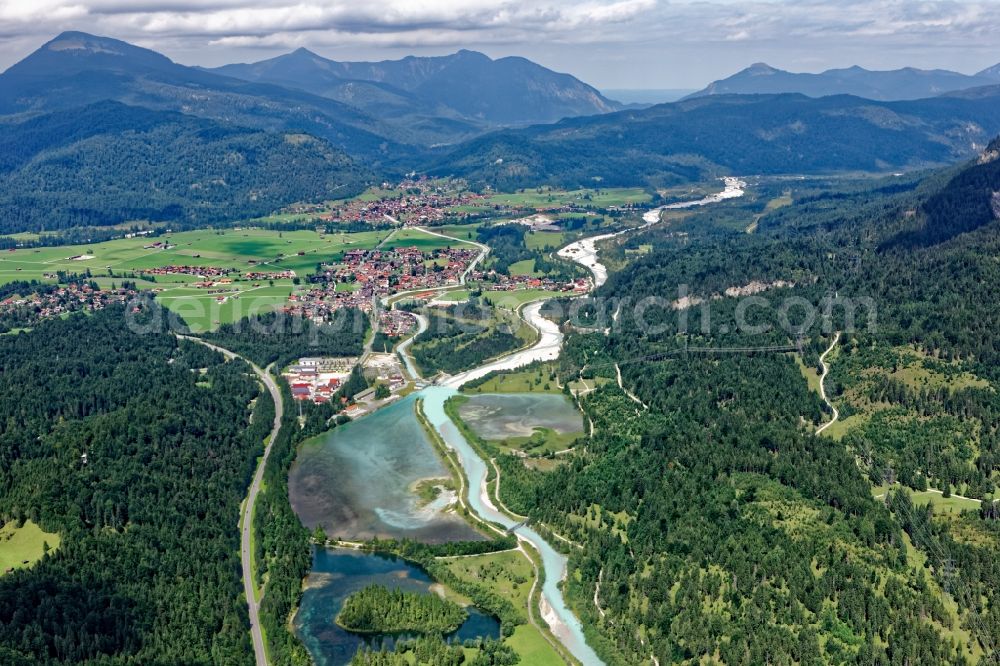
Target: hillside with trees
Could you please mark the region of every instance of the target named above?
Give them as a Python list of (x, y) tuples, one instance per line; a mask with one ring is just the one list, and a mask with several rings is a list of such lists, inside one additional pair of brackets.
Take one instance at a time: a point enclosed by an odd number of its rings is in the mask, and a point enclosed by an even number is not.
[(107, 101), (80, 108), (0, 124), (0, 233), (58, 231), (74, 227), (105, 227), (133, 221), (167, 222), (178, 228), (259, 217), (295, 202), (353, 195), (361, 191), (368, 173), (324, 140), (300, 133), (270, 133), (171, 112), (153, 110)]
[(430, 166), (431, 172), (465, 177), (475, 185), (503, 190), (546, 183), (570, 188), (591, 187), (598, 181), (602, 187), (649, 185), (659, 187), (705, 179), (722, 174), (821, 174), (840, 171), (887, 172), (949, 163), (972, 156), (975, 146), (985, 146), (1000, 129), (1000, 88), (989, 88), (978, 98), (942, 97), (904, 102), (878, 102), (845, 95), (815, 99), (796, 94), (743, 96), (733, 95), (712, 96), (592, 117), (563, 119), (557, 123), (494, 133), (442, 150)]
[[(973, 164), (898, 186), (885, 181), (816, 191), (762, 217), (734, 202), (731, 217), (708, 211), (622, 241), (653, 248), (632, 258), (596, 295), (605, 299), (677, 299), (680, 284), (706, 305), (652, 308), (641, 314), (625, 306), (611, 334), (570, 333), (560, 364), (560, 382), (607, 380), (579, 400), (596, 429), (586, 448), (548, 473), (531, 469), (515, 456), (500, 456), (504, 504), (574, 543), (566, 593), (589, 630), (588, 639), (609, 664), (636, 664), (655, 656), (662, 663), (698, 663), (711, 658), (727, 663), (988, 663), (999, 631), (1000, 537), (995, 491), (1000, 472), (996, 435), (998, 429), (996, 313), (990, 294), (997, 283), (998, 221), (963, 224), (981, 204), (981, 190), (952, 216), (955, 226), (933, 245), (890, 244), (885, 241), (923, 228), (935, 209), (933, 201), (984, 168)], [(831, 416), (807, 380), (836, 330), (843, 330), (826, 387), (841, 411), (845, 434), (816, 436), (814, 431)], [(722, 294), (727, 287), (782, 280), (788, 284), (761, 293), (748, 321), (760, 330), (740, 328), (739, 299)], [(794, 298), (810, 304), (840, 298), (829, 319), (805, 320), (793, 309), (783, 324), (780, 307)], [(850, 327), (844, 300), (870, 304), (877, 316), (871, 328), (863, 306)], [(979, 499), (961, 501), (965, 512), (950, 512), (937, 503), (953, 492)], [(648, 408), (638, 407), (615, 383), (616, 363), (626, 385)], [(760, 223), (753, 235), (742, 229), (756, 218)], [(746, 220), (734, 230), (730, 217)]]
[(242, 597), (237, 526), (241, 499), (271, 423), (264, 416), (273, 406), (242, 361), (225, 361), (221, 355), (175, 337), (156, 325), (156, 305), (150, 301), (137, 316), (150, 325), (146, 335), (131, 331), (123, 307), (40, 322), (31, 332), (0, 337), (0, 412), (5, 425), (0, 434), (0, 514), (6, 519), (34, 521), (61, 536), (61, 546), (33, 567), (0, 576), (0, 660), (8, 664), (185, 663), (252, 664), (246, 605)]

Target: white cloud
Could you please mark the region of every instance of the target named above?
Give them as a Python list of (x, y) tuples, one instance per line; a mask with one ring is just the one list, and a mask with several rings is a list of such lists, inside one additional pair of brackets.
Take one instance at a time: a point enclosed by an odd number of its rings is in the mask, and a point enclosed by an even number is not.
[(1000, 3), (993, 0), (843, 0), (835, 3), (817, 0), (582, 0), (217, 0), (0, 0), (0, 67), (10, 64), (61, 30), (75, 29), (113, 36), (161, 50), (186, 62), (217, 64), (301, 46), (323, 49), (339, 57), (398, 55), (400, 50), (478, 48), (527, 56), (543, 52), (548, 60), (587, 77), (589, 69), (608, 79), (614, 67), (618, 78), (634, 80), (654, 67), (658, 79), (710, 79), (731, 73), (755, 60), (776, 60), (775, 66), (798, 69), (859, 64), (871, 67), (899, 66), (906, 57), (914, 66), (950, 66), (970, 70), (1000, 60), (1000, 49), (991, 57), (993, 47), (1000, 44)]

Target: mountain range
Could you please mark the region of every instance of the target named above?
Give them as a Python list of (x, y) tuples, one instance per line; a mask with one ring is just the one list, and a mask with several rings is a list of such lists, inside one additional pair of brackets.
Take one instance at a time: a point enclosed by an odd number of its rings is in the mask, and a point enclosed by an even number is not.
[(376, 62), (337, 62), (301, 48), (294, 52), (252, 64), (231, 64), (210, 71), (249, 81), (271, 83), (300, 89), (356, 106), (374, 115), (386, 114), (390, 117), (439, 116), (487, 126), (529, 124), (553, 122), (564, 117), (599, 114), (621, 109), (622, 105), (603, 96), (599, 91), (568, 74), (556, 73), (524, 58), (507, 57), (494, 60), (481, 53), (466, 50), (440, 57), (407, 57), (400, 60)]
[[(894, 171), (953, 162), (983, 148), (1000, 130), (1000, 83), (915, 100), (886, 102), (843, 94), (815, 98), (804, 94), (712, 94), (645, 108), (625, 108), (569, 75), (555, 73), (521, 58), (492, 59), (475, 52), (373, 63), (332, 61), (303, 49), (262, 62), (208, 70), (180, 65), (159, 53), (110, 38), (72, 32), (61, 34), (0, 75), (0, 175), (11, 185), (0, 192), (0, 220), (4, 232), (153, 219), (190, 223), (260, 214), (300, 200), (319, 200), (355, 191), (369, 179), (397, 177), (412, 170), (465, 177), (475, 186), (522, 187), (546, 183), (571, 186), (616, 185), (658, 186), (726, 174), (800, 174), (842, 171)], [(47, 182), (49, 200), (16, 195)], [(106, 190), (108, 215), (98, 215), (95, 183)], [(965, 82), (980, 84), (996, 74), (989, 69)], [(150, 191), (148, 208), (142, 207), (144, 187)]]
[(764, 63), (757, 63), (727, 78), (713, 82), (704, 89), (692, 94), (689, 98), (729, 94), (765, 94), (798, 93), (813, 97), (847, 94), (879, 101), (910, 100), (930, 97), (953, 91), (1000, 84), (1000, 63), (971, 76), (946, 70), (923, 70), (910, 67), (887, 71), (873, 71), (857, 66), (839, 69), (832, 69), (819, 73), (794, 73), (774, 68)]
[(479, 184), (501, 188), (526, 187), (543, 181), (568, 187), (664, 185), (726, 174), (795, 174), (846, 171), (884, 172), (938, 165), (966, 158), (983, 147), (1000, 131), (1000, 85), (947, 96), (914, 101), (880, 102), (844, 95), (815, 99), (799, 94), (765, 95), (715, 95), (637, 110), (563, 120), (558, 123), (492, 133), (439, 153), (430, 170), (436, 173), (454, 173)]

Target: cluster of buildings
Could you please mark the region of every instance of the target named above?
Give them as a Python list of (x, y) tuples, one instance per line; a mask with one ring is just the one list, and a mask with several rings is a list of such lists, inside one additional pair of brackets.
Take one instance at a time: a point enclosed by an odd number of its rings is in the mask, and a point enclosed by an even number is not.
[(536, 277), (528, 275), (508, 275), (502, 274), (492, 271), (473, 271), (470, 275), (471, 281), (480, 283), (482, 287), (492, 291), (515, 291), (521, 289), (538, 289), (579, 294), (588, 292), (590, 288), (590, 280), (586, 278), (579, 278), (569, 281), (558, 281), (548, 277)]
[(143, 249), (147, 249), (168, 250), (177, 246), (171, 244), (167, 241), (157, 241), (150, 244), (143, 246)]
[(381, 310), (379, 314), (379, 332), (388, 337), (395, 338), (405, 336), (414, 330), (416, 326), (416, 318), (409, 312), (402, 310)]
[(268, 280), (293, 279), (297, 276), (294, 270), (285, 270), (283, 271), (260, 272), (254, 271), (246, 272), (243, 276), (249, 280)]
[(126, 303), (138, 295), (135, 290), (122, 288), (116, 289), (100, 289), (87, 282), (79, 282), (45, 291), (23, 295), (14, 295), (0, 301), (0, 314), (20, 314), (28, 321), (57, 316), (73, 312), (99, 310), (113, 304)]
[[(478, 254), (477, 249), (451, 248), (424, 251), (414, 247), (386, 250), (349, 250), (341, 262), (325, 265), (320, 273), (312, 277), (313, 284), (306, 291), (291, 295), (286, 311), (318, 319), (326, 319), (332, 313), (342, 308), (355, 308), (371, 314), (375, 300), (401, 292), (415, 290), (430, 290), (457, 284)], [(402, 321), (389, 321), (390, 328), (398, 328)]]
[(318, 404), (327, 402), (331, 400), (343, 381), (347, 378), (358, 359), (353, 357), (334, 358), (320, 357), (309, 357), (299, 359), (298, 363), (290, 367), (283, 373), (291, 388), (293, 399), (314, 402)]
[(190, 275), (205, 278), (221, 278), (226, 277), (238, 272), (238, 270), (233, 268), (223, 268), (203, 266), (171, 265), (146, 269), (142, 269), (141, 273), (149, 275)]
[[(352, 200), (337, 208), (319, 215), (319, 219), (334, 222), (359, 222), (381, 223), (389, 219), (398, 220), (409, 226), (427, 224), (453, 217), (457, 215), (453, 208), (483, 204), (486, 198), (481, 195), (442, 187), (425, 178), (405, 180), (392, 189), (400, 191), (397, 196), (374, 201)], [(383, 183), (383, 189), (389, 189), (391, 184)]]
[(342, 262), (323, 266), (322, 277), (335, 282), (351, 282), (362, 285), (373, 284), (386, 295), (390, 289), (401, 291), (412, 289), (435, 288), (457, 283), (479, 253), (476, 248), (444, 248), (425, 251), (415, 247), (400, 247), (389, 250), (352, 250), (345, 253)]

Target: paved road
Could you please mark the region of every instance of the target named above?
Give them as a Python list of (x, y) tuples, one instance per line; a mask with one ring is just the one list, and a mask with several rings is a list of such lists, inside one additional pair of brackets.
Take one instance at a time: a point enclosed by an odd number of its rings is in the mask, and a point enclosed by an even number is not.
[(465, 286), (467, 277), (474, 269), (486, 256), (489, 252), (490, 248), (484, 244), (466, 239), (461, 239), (433, 231), (427, 228), (418, 226), (414, 228), (427, 234), (454, 241), (473, 245), (480, 249), (481, 253), (472, 261), (460, 277), (460, 284)]
[(241, 555), (244, 589), (248, 604), (252, 638), (257, 666), (269, 666), (268, 659), (259, 622), (259, 603), (256, 599), (251, 564), (251, 532), (253, 524), (253, 512), (262, 481), (264, 471), (272, 446), (279, 432), (283, 413), (282, 397), (277, 385), (271, 375), (246, 359), (228, 350), (193, 337), (179, 335), (177, 337), (201, 344), (221, 353), (229, 359), (240, 358), (249, 364), (270, 392), (275, 406), (275, 416), (272, 430), (266, 444), (262, 458), (256, 470), (244, 504), (241, 537)]
[(833, 414), (831, 420), (821, 426), (816, 430), (816, 434), (819, 434), (835, 423), (839, 417), (839, 413), (837, 409), (827, 396), (825, 389), (825, 380), (829, 371), (829, 366), (826, 362), (827, 355), (832, 352), (839, 340), (840, 332), (837, 331), (829, 347), (820, 357), (820, 362), (823, 368), (822, 374), (820, 378), (820, 393), (822, 398), (831, 409)]

